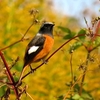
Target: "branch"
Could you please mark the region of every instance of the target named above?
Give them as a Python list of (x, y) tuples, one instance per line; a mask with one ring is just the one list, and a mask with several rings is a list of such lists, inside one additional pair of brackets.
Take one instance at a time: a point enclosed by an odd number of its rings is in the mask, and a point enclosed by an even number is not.
[(37, 24), (37, 21), (35, 20), (33, 20), (32, 24), (31, 24), (24, 34), (21, 38), (21, 39), (5, 47), (1, 49), (0, 50), (1, 51), (2, 51), (18, 43), (25, 40), (29, 39), (30, 38), (25, 38), (26, 35), (31, 28), (36, 22)]
[(83, 85), (85, 79), (87, 68), (88, 70), (88, 65), (90, 56), (90, 52), (88, 52), (86, 60), (86, 66), (83, 72), (84, 74), (82, 77), (81, 83), (80, 86), (79, 95), (83, 94), (82, 93)]
[(74, 79), (73, 69), (72, 62), (73, 56), (73, 52), (71, 53), (70, 62), (71, 72), (71, 76), (72, 80), (71, 81), (73, 85)]
[(2, 51), (16, 44), (20, 42), (28, 39), (29, 38), (25, 39), (26, 38), (22, 39), (21, 37), (21, 39), (5, 47), (1, 49), (0, 50), (1, 51)]
[(0, 50), (0, 55), (3, 62), (6, 68), (6, 73), (11, 84), (14, 84), (12, 86), (16, 95), (17, 100), (19, 100), (19, 96), (17, 88), (15, 86), (15, 82), (13, 78), (8, 65), (4, 57), (2, 52)]
[(83, 74), (84, 76), (86, 72), (82, 74), (81, 74), (75, 82), (71, 87), (69, 91), (68, 91), (64, 97), (64, 99), (62, 100), (66, 100), (66, 99), (69, 95), (69, 94), (74, 87), (79, 81), (83, 76)]

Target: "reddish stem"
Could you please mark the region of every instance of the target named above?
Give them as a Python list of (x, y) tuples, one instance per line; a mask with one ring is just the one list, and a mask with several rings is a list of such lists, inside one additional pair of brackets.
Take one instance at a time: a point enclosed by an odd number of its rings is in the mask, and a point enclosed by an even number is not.
[(15, 86), (15, 82), (13, 78), (8, 65), (4, 57), (2, 52), (0, 50), (0, 55), (3, 62), (6, 68), (6, 73), (10, 82), (13, 86), (12, 86), (16, 95), (17, 99), (18, 100), (19, 100), (19, 97), (17, 88)]
[(92, 41), (94, 41), (98, 35), (99, 36), (100, 36), (99, 33), (100, 26), (100, 22), (99, 20), (94, 28), (93, 26), (94, 30), (94, 34), (93, 32), (94, 35), (92, 39)]

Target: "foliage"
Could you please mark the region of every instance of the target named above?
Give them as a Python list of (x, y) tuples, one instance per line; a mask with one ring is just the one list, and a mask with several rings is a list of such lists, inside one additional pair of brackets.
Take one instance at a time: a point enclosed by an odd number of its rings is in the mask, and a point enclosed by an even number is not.
[[(98, 62), (96, 60), (100, 58), (94, 58), (96, 57), (92, 56), (91, 55), (94, 50), (95, 53), (95, 49), (98, 50), (99, 45), (100, 47), (100, 42), (98, 42), (100, 41), (96, 42), (99, 38), (100, 34), (99, 36), (100, 32), (99, 30), (100, 28), (100, 21), (98, 20), (99, 21), (95, 20), (97, 21), (93, 27), (91, 29), (90, 27), (87, 29), (86, 30), (82, 29), (79, 31), (77, 36), (73, 35), (70, 35), (74, 33), (70, 31), (70, 29), (62, 27), (58, 27), (64, 32), (68, 34), (64, 36), (67, 37), (64, 39), (68, 39), (70, 40), (77, 37), (78, 35), (78, 39), (76, 39), (76, 40), (70, 48), (69, 53), (72, 54), (73, 54), (75, 50), (76, 52), (78, 48), (83, 46), (85, 49), (87, 53), (87, 55), (86, 59), (83, 63), (79, 65), (79, 69), (82, 70), (83, 74), (83, 76), (81, 73), (79, 77), (73, 76), (73, 67), (72, 62), (74, 57), (71, 55), (70, 61), (71, 73), (72, 79), (69, 85), (68, 83), (67, 85), (70, 89), (69, 90), (66, 94), (67, 95), (63, 95), (59, 96), (57, 100), (94, 100), (93, 95), (92, 97), (91, 92), (89, 92), (83, 88), (84, 84), (84, 80), (87, 73), (90, 71), (88, 67), (90, 67), (90, 64), (92, 64), (95, 62), (96, 63)], [(99, 67), (99, 64), (97, 64), (97, 66), (92, 65), (92, 67)], [(98, 52), (97, 55), (99, 54)]]

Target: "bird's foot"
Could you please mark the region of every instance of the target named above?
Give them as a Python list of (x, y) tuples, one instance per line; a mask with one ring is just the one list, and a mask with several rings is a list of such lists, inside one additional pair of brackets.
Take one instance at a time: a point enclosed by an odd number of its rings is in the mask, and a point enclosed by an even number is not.
[(30, 67), (31, 72), (32, 74), (35, 70), (31, 67), (33, 66), (29, 65)]
[(47, 64), (48, 61), (45, 59), (41, 59), (44, 64)]

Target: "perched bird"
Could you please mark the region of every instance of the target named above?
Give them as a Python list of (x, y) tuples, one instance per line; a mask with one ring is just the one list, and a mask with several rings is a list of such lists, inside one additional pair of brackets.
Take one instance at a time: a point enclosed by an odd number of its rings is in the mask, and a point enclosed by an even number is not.
[(24, 63), (22, 71), (20, 77), (19, 81), (21, 81), (23, 74), (23, 73), (25, 70), (28, 64), (29, 65), (32, 63), (37, 62), (41, 60), (45, 61), (46, 56), (48, 55), (52, 48), (54, 43), (53, 33), (53, 29), (54, 23), (50, 22), (44, 22), (41, 26), (38, 32), (35, 36), (29, 43), (26, 48), (26, 50), (24, 58)]

